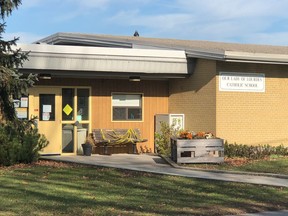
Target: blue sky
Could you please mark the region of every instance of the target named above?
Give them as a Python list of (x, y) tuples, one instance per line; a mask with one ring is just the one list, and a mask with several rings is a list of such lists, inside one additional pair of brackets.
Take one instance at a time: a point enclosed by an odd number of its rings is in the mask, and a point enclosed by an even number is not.
[(10, 39), (16, 36), (20, 36), (20, 43), (29, 43), (58, 32), (69, 32), (88, 33), (132, 36), (136, 29), (142, 37), (170, 38), (194, 40), (201, 40), (259, 44), (288, 45), (288, 0), (80, 0), (22, 0), (22, 4), (19, 9), (14, 11), (11, 16), (5, 19), (7, 26), (4, 36), (5, 39)]

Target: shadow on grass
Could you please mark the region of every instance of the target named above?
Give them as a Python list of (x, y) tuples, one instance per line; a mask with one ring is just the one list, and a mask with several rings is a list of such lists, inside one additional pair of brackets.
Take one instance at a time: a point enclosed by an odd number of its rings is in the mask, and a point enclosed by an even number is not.
[(280, 158), (272, 159), (254, 160), (250, 160), (243, 158), (227, 159), (231, 161), (230, 162), (230, 163), (226, 161), (225, 163), (221, 164), (186, 164), (183, 166), (188, 166), (188, 167), (205, 169), (218, 170), (226, 170), (239, 171), (265, 173), (272, 173), (277, 174), (288, 175), (288, 157), (278, 157)]
[(256, 212), (260, 211), (284, 209), (287, 205), (288, 192), (287, 188), (280, 188), (260, 186), (246, 184), (201, 180), (172, 176), (157, 175), (153, 174), (119, 170), (109, 168), (79, 167), (55, 168), (38, 166), (30, 168), (10, 170), (3, 172), (0, 176), (1, 191), (0, 204), (0, 212), (11, 212), (14, 214), (32, 214), (36, 215), (40, 214), (91, 215), (215, 215), (234, 214), (246, 212)]

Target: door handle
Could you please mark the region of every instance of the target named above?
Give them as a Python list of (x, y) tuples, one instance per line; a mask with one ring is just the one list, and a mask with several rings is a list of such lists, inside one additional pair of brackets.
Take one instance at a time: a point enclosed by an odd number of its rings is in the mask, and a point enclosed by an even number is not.
[(76, 122), (72, 125), (78, 127), (80, 125), (79, 121), (74, 121)]

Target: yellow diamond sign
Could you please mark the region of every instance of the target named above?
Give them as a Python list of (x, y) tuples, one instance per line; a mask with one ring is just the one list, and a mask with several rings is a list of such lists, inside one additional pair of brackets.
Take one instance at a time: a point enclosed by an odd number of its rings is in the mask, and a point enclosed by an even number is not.
[(67, 104), (63, 109), (64, 113), (67, 115), (69, 115), (73, 110), (69, 104)]

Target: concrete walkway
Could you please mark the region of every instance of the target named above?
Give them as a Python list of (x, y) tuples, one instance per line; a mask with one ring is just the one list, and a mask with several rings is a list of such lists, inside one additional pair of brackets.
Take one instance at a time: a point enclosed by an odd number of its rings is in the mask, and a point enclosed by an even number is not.
[(81, 156), (43, 156), (40, 158), (46, 159), (65, 162), (71, 162), (75, 163), (115, 168), (147, 172), (187, 177), (194, 178), (225, 181), (232, 182), (237, 182), (273, 186), (288, 187), (288, 176), (266, 175), (253, 175), (246, 173), (224, 172), (215, 172), (200, 170), (191, 169), (187, 169), (182, 167), (172, 166), (160, 157), (155, 155), (145, 154), (136, 155), (132, 154), (117, 154), (110, 156), (103, 155)]
[(288, 215), (288, 211), (286, 210), (282, 211), (278, 211), (270, 212), (272, 211), (267, 212), (253, 213), (249, 214), (245, 214), (237, 215), (238, 216), (286, 216)]

